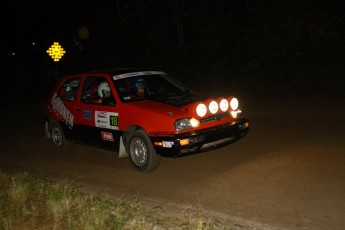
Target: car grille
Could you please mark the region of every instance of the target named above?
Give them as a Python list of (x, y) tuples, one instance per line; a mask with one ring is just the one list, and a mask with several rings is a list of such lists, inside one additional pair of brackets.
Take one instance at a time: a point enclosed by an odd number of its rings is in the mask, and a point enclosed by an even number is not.
[(200, 123), (204, 123), (213, 121), (217, 120), (218, 121), (222, 119), (230, 116), (229, 113), (220, 113), (222, 114), (217, 114), (201, 119), (200, 118)]

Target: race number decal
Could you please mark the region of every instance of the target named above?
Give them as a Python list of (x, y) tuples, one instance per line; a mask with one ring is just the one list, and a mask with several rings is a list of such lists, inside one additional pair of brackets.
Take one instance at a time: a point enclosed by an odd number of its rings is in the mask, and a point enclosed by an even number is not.
[(118, 126), (118, 115), (114, 116), (110, 115), (110, 126)]
[(119, 130), (118, 123), (118, 113), (112, 112), (99, 111), (95, 111), (95, 126), (101, 128), (105, 128), (110, 129)]

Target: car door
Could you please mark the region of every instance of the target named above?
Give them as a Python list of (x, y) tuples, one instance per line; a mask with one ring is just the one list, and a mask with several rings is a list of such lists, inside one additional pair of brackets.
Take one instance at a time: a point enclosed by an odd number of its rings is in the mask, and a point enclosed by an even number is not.
[[(110, 79), (107, 75), (90, 75), (85, 77), (81, 90), (80, 97), (76, 107), (75, 116), (75, 122), (77, 129), (78, 140), (86, 143), (100, 145), (106, 148), (117, 148), (119, 144), (119, 140), (121, 133), (118, 127), (118, 113), (116, 109), (116, 102), (114, 98), (114, 88)], [(110, 97), (105, 98), (100, 87), (103, 85), (109, 85)]]

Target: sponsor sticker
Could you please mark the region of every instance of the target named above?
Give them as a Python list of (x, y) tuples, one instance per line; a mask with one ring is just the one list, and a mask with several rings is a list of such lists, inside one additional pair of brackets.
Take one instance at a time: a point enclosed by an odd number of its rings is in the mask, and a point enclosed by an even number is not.
[(69, 111), (62, 101), (58, 96), (57, 93), (54, 93), (54, 94), (51, 101), (52, 106), (55, 111), (62, 117), (65, 122), (69, 127), (69, 128), (73, 128), (73, 124), (74, 118), (73, 114)]
[(166, 148), (171, 148), (172, 147), (174, 143), (170, 141), (162, 141), (163, 147)]
[(118, 116), (119, 114), (115, 112), (96, 111), (95, 112), (95, 126), (100, 128), (104, 128), (116, 130), (119, 130), (118, 123)]
[(92, 118), (92, 110), (83, 110), (82, 116), (84, 119), (91, 120)]
[(108, 117), (107, 116), (107, 112), (98, 111), (97, 113), (97, 117), (104, 118)]
[(103, 140), (110, 141), (114, 141), (113, 134), (109, 132), (102, 132), (104, 131), (101, 132), (102, 138)]

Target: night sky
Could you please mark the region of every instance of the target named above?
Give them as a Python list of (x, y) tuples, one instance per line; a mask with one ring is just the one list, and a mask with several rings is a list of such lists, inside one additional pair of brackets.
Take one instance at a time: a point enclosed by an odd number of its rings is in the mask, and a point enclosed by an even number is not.
[[(309, 0), (299, 1), (295, 0), (287, 1), (221, 0), (217, 1), (177, 0), (160, 1), (156, 0), (102, 1), (31, 1), (17, 0), (10, 3), (9, 7), (2, 7), (1, 25), (5, 32), (2, 38), (2, 59), (8, 51), (16, 48), (22, 49), (33, 40), (38, 44), (41, 50), (45, 50), (55, 41), (59, 41), (67, 51), (66, 56), (61, 62), (61, 72), (68, 72), (107, 67), (140, 66), (151, 66), (166, 69), (177, 74), (200, 76), (215, 73), (222, 81), (245, 85), (247, 91), (266, 94), (275, 94), (274, 89), (285, 94), (314, 94), (320, 90), (328, 94), (339, 95), (344, 90), (338, 85), (345, 85), (343, 78), (345, 45), (344, 28), (344, 2), (340, 0), (322, 1)], [(72, 44), (73, 37), (78, 37), (78, 30), (81, 24), (88, 25), (90, 36), (87, 52), (80, 54), (73, 49)], [(189, 76), (187, 80), (194, 81), (196, 77)], [(325, 80), (328, 85), (325, 89)], [(229, 80), (229, 76), (235, 76)]]
[[(8, 32), (6, 37), (4, 38), (7, 42), (12, 43), (24, 42), (33, 40), (45, 42), (51, 41), (57, 38), (64, 37), (74, 29), (75, 29), (77, 17), (71, 18), (72, 9), (66, 5), (61, 5), (61, 1), (28, 1), (18, 0), (10, 3), (9, 10), (2, 15), (2, 21), (3, 27)], [(76, 12), (76, 9), (72, 10)]]

